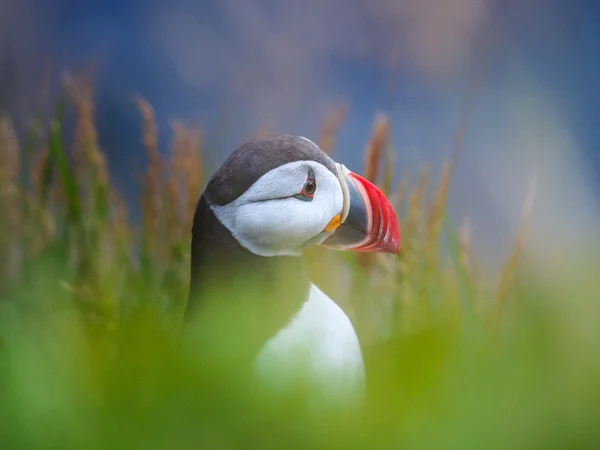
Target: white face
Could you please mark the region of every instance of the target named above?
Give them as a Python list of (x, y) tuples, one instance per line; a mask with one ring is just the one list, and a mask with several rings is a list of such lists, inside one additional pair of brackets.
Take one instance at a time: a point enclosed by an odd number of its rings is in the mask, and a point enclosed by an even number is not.
[[(343, 195), (340, 182), (336, 176), (320, 163), (313, 161), (295, 161), (281, 166), (268, 172), (256, 181), (245, 193), (229, 204), (221, 206), (213, 205), (211, 207), (217, 218), (232, 234), (242, 246), (254, 253), (262, 256), (299, 255), (305, 246), (321, 244), (332, 233), (324, 231), (333, 218), (343, 212)], [(313, 177), (316, 185), (312, 198), (300, 195), (309, 177)]]

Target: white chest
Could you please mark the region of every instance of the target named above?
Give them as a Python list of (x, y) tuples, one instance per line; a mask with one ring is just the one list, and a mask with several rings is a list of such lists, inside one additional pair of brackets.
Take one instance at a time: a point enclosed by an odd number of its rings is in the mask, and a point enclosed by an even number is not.
[(307, 300), (286, 327), (282, 329), (262, 347), (256, 361), (258, 373), (275, 389), (284, 389), (300, 378), (316, 385), (327, 401), (331, 400), (336, 402), (347, 401), (354, 402), (362, 398), (364, 391), (364, 366), (359, 342), (351, 322), (342, 309), (313, 284)]

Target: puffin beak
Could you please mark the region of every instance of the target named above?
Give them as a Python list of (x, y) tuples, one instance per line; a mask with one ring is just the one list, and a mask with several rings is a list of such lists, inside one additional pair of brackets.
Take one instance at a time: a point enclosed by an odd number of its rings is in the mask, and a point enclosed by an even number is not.
[(343, 166), (338, 165), (338, 172), (344, 196), (344, 208), (341, 214), (333, 219), (325, 230), (334, 232), (321, 244), (325, 247), (337, 250), (350, 250), (360, 252), (376, 252), (397, 254), (400, 249), (400, 234), (398, 221), (394, 210), (389, 201), (375, 185), (361, 176), (351, 172)]

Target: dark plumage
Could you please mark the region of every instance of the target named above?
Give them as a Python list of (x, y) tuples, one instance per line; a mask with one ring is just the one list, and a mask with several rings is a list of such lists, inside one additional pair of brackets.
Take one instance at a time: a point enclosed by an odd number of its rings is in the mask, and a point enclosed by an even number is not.
[(224, 205), (229, 203), (241, 195), (264, 174), (280, 166), (295, 161), (312, 160), (320, 163), (335, 174), (336, 170), (334, 161), (325, 153), (313, 144), (303, 138), (289, 135), (277, 135), (266, 138), (256, 139), (245, 143), (235, 150), (220, 167), (216, 173), (210, 178), (204, 194), (211, 204)]
[(256, 255), (245, 249), (217, 219), (209, 204), (225, 205), (241, 195), (264, 174), (284, 164), (300, 160), (316, 160), (335, 173), (335, 164), (326, 154), (306, 140), (295, 136), (281, 135), (247, 142), (234, 151), (211, 178), (197, 205), (194, 217), (192, 231), (190, 287), (186, 316), (187, 322), (201, 315), (204, 320), (204, 328), (211, 322), (211, 312), (222, 315), (223, 301), (237, 313), (229, 316), (229, 328), (234, 328), (241, 339), (253, 339), (243, 343), (247, 348), (248, 356), (257, 352), (259, 347), (298, 311), (305, 299), (310, 287), (310, 281), (299, 258), (290, 256), (280, 256), (267, 258)]

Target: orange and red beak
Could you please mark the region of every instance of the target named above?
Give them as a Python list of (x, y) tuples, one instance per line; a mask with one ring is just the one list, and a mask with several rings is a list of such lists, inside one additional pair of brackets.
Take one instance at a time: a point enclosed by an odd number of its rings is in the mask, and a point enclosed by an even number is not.
[(394, 210), (389, 201), (374, 184), (362, 177), (343, 168), (339, 173), (344, 193), (344, 213), (339, 225), (330, 237), (325, 240), (322, 245), (335, 250), (348, 250), (360, 252), (376, 252), (397, 254), (400, 249), (400, 233), (398, 221)]

